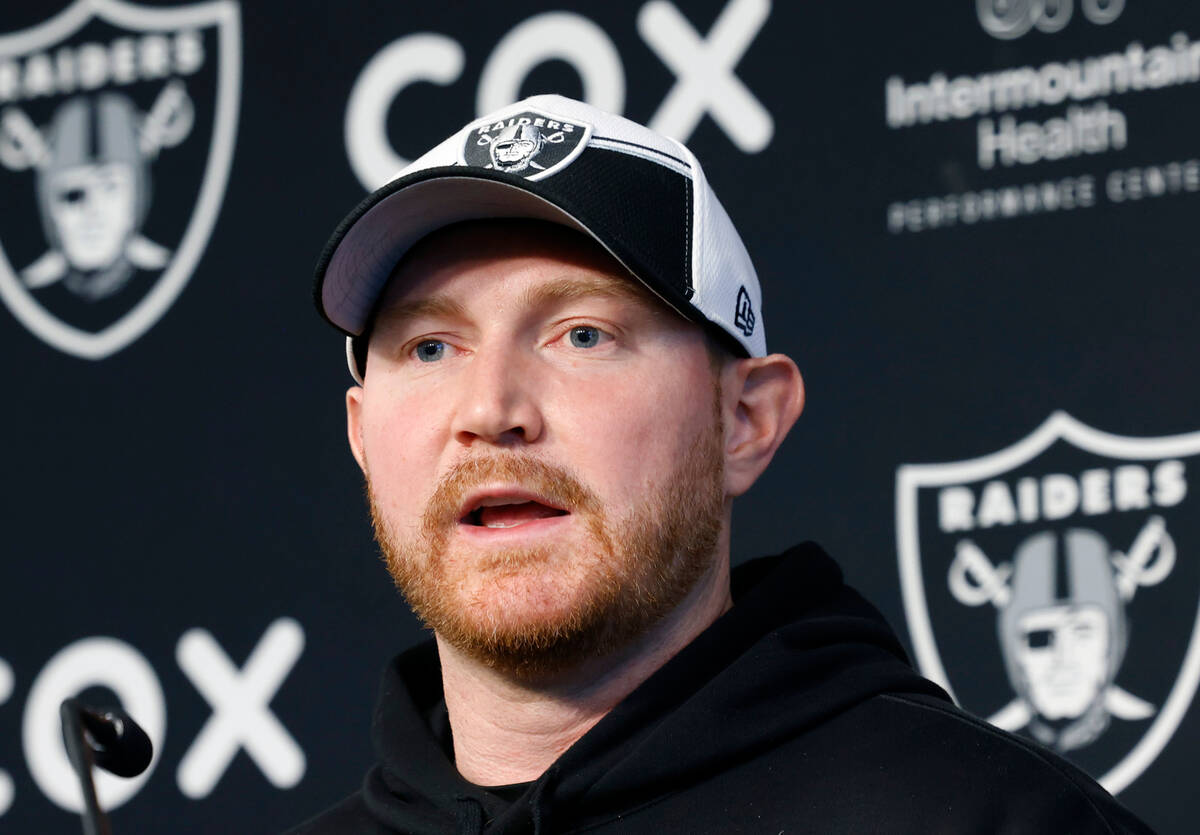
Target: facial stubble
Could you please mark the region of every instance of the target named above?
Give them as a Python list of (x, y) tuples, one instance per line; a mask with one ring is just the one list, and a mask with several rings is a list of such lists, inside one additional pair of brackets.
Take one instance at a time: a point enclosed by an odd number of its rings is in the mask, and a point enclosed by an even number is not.
[[(642, 501), (624, 517), (612, 520), (597, 495), (568, 469), (516, 451), (465, 460), (446, 473), (437, 486), (415, 533), (402, 538), (387, 522), (368, 475), (367, 490), (374, 529), (387, 569), (417, 616), (445, 642), (488, 666), (521, 677), (540, 677), (569, 670), (590, 659), (618, 653), (675, 609), (714, 566), (724, 510), (722, 429), (719, 388), (714, 393), (714, 420), (681, 457), (675, 467), (647, 489)], [(573, 554), (559, 553), (546, 546), (497, 550), (471, 564), (495, 583), (520, 583), (523, 573), (552, 569), (554, 561), (571, 561), (585, 572), (574, 604), (550, 618), (534, 612), (495, 611), (497, 601), (483, 601), (467, 592), (448, 559), (449, 540), (458, 523), (464, 495), (478, 486), (497, 482), (518, 484), (571, 513), (587, 530), (583, 550)]]

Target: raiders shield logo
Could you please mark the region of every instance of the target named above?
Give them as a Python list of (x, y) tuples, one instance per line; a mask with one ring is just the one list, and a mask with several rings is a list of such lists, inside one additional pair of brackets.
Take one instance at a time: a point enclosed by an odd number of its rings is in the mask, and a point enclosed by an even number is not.
[(1200, 675), (1200, 509), (1191, 492), (1190, 476), (1200, 468), (1200, 432), (1164, 438), (1131, 438), (1102, 433), (1059, 411), (1019, 443), (981, 458), (944, 464), (905, 465), (898, 470), (896, 508), (901, 583), (908, 628), (921, 672), (947, 689), (960, 705), (1002, 728), (1028, 735), (1071, 759), (1115, 794), (1136, 780), (1166, 746), (1192, 702)]
[(592, 126), (539, 111), (522, 111), (500, 121), (475, 123), (464, 131), (466, 137), (462, 154), (462, 164), (516, 174), (530, 180), (539, 180), (552, 175), (570, 164), (586, 146)]
[(134, 5), (116, 0), (79, 0), (57, 16), (33, 28), (0, 36), (0, 189), (6, 196), (6, 210), (0, 218), (0, 298), (29, 330), (59, 350), (87, 359), (101, 359), (131, 344), (161, 318), (186, 285), (209, 239), (225, 190), (235, 137), (240, 79), (240, 36), (237, 4), (226, 0), (165, 8)]

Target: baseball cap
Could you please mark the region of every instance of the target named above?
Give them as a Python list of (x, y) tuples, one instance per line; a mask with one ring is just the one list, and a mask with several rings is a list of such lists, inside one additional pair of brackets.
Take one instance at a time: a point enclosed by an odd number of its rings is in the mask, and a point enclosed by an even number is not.
[(694, 156), (683, 144), (627, 119), (562, 96), (538, 94), (474, 120), (400, 171), (395, 178), (365, 198), (340, 224), (324, 248), (316, 270), (314, 296), (320, 314), (347, 336), (347, 358), (351, 373), (361, 384), (372, 314), (390, 276), (407, 251), (428, 234), (456, 222), (493, 218), (527, 218), (553, 222), (586, 233), (603, 247), (636, 278), (674, 310), (706, 327), (737, 356), (766, 355), (760, 284), (746, 248)]

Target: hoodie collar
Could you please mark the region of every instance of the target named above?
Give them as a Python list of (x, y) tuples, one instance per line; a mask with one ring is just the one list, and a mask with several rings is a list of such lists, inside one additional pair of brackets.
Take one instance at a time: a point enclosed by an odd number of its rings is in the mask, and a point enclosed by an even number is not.
[[(751, 561), (732, 571), (734, 606), (629, 695), (560, 757), (516, 802), (508, 803), (461, 778), (453, 764), (437, 654), (433, 641), (422, 644), (395, 658), (385, 672), (372, 731), (380, 764), (369, 774), (364, 793), (369, 810), (385, 825), (411, 832), (487, 832), (545, 831), (553, 818), (555, 831), (571, 823), (601, 820), (694, 782), (793, 737), (854, 704), (883, 692), (923, 693), (946, 699), (945, 693), (913, 672), (897, 639), (878, 612), (843, 582), (839, 568), (819, 547), (807, 542), (775, 557)], [(476, 804), (478, 822), (465, 804)]]

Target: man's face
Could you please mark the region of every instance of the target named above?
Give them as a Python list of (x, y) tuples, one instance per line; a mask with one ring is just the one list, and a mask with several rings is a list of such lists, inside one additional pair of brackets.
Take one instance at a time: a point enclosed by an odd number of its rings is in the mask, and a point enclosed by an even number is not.
[(1098, 699), (1107, 682), (1110, 647), (1107, 616), (1100, 607), (1094, 605), (1072, 606), (1064, 605), (1029, 611), (1018, 620), (1020, 639), (1015, 658), (1028, 684), (1029, 697), (1038, 713), (1050, 720), (1077, 718)]
[(524, 674), (552, 673), (626, 645), (680, 603), (713, 566), (726, 513), (719, 389), (701, 330), (650, 297), (601, 249), (578, 233), (542, 223), (463, 224), (429, 238), (401, 265), (375, 317), (364, 388), (349, 395), (351, 437), (358, 433), (377, 532), (389, 569), (415, 610), (444, 641), (494, 666)]

